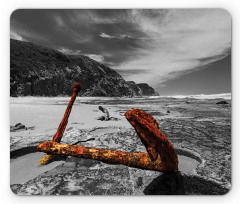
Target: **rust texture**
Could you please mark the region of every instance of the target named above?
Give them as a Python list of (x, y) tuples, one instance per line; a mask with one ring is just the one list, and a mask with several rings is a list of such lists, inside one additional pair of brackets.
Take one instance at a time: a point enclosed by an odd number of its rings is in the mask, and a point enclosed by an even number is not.
[[(74, 83), (73, 88), (73, 93), (70, 100), (64, 115), (62, 120), (59, 126), (57, 131), (52, 140), (53, 142), (57, 142), (60, 143), (62, 137), (68, 122), (68, 119), (71, 112), (72, 107), (78, 93), (79, 92), (80, 92), (82, 88), (80, 84), (81, 83)], [(41, 164), (41, 165), (49, 163), (55, 156), (56, 155), (52, 155), (46, 154), (48, 155), (44, 155), (42, 159), (39, 160), (39, 164)]]
[[(138, 152), (125, 152), (116, 150), (102, 149), (97, 148), (80, 146), (76, 145), (60, 144), (56, 142), (50, 141), (42, 143), (38, 146), (38, 150), (47, 153), (50, 158), (54, 157), (56, 155), (72, 156), (89, 159), (93, 159), (102, 161), (106, 163), (115, 164), (121, 164), (132, 167), (151, 170), (161, 171), (178, 172), (178, 158), (174, 148), (164, 135), (160, 132), (158, 124), (154, 118), (150, 115), (141, 110), (137, 109), (133, 109), (125, 113), (125, 116), (135, 129), (141, 140), (147, 149), (148, 153)], [(42, 162), (44, 163), (44, 159)]]
[(162, 164), (161, 158), (159, 157), (154, 161), (152, 161), (147, 153), (139, 152), (125, 152), (116, 150), (102, 149), (97, 148), (80, 146), (76, 145), (61, 144), (54, 142), (49, 141), (44, 143), (39, 144), (38, 149), (38, 150), (49, 154), (67, 156), (72, 156), (81, 158), (99, 160), (106, 163), (115, 164), (122, 164), (130, 167), (134, 167), (143, 169), (159, 171), (167, 171), (170, 169), (165, 169), (165, 168)]
[(126, 118), (135, 129), (142, 142), (145, 146), (148, 152), (150, 157), (153, 162), (158, 160), (160, 156), (163, 167), (163, 169), (170, 171), (175, 172), (178, 170), (178, 158), (175, 150), (173, 146), (168, 140), (163, 133), (159, 130), (159, 126), (157, 122), (153, 117), (142, 110), (138, 109), (134, 109), (130, 110), (125, 113)]
[(74, 145), (63, 144), (59, 144), (64, 133), (73, 104), (76, 98), (77, 93), (81, 90), (81, 86), (79, 83), (75, 83), (73, 87), (73, 93), (63, 118), (59, 126), (57, 131), (52, 140), (44, 143), (39, 144), (38, 149), (40, 151), (47, 153), (40, 161), (39, 159), (39, 164), (47, 164), (57, 155), (72, 156), (89, 159), (93, 159), (102, 161), (106, 163), (115, 164), (122, 164), (127, 166), (150, 170), (163, 171), (178, 172), (178, 158), (175, 150), (172, 145), (160, 130), (157, 121), (153, 117), (142, 110), (138, 109), (134, 109), (130, 110), (125, 113), (126, 118), (135, 129), (142, 142), (145, 146), (147, 150), (148, 154), (141, 152), (125, 152), (116, 150), (102, 149), (97, 148)]
[(57, 131), (52, 140), (54, 142), (58, 142), (58, 143), (60, 142), (64, 132), (67, 125), (69, 116), (71, 112), (72, 107), (78, 93), (81, 89), (81, 85), (78, 83), (74, 83), (73, 88), (73, 93), (70, 100), (66, 110), (63, 118), (59, 126)]

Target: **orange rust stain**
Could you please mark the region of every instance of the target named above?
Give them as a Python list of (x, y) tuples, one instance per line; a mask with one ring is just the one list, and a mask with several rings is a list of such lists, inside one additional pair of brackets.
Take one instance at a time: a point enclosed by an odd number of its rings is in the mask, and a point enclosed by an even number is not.
[(168, 169), (167, 170), (176, 172), (178, 169), (178, 158), (175, 150), (173, 146), (168, 140), (163, 133), (159, 130), (159, 126), (155, 118), (148, 114), (142, 110), (136, 108), (126, 112), (125, 115), (127, 119), (130, 123), (135, 129), (138, 135), (145, 146), (147, 150), (152, 161), (156, 161), (159, 156), (157, 155), (160, 155), (164, 169)]
[(74, 83), (73, 88), (73, 93), (66, 110), (63, 118), (61, 122), (57, 131), (52, 140), (53, 142), (57, 142), (60, 143), (62, 137), (68, 122), (68, 120), (72, 107), (78, 93), (79, 92), (80, 92), (82, 88), (80, 83)]
[[(169, 171), (176, 172), (178, 169), (178, 159), (177, 155), (173, 146), (159, 129), (159, 126), (155, 118), (148, 114), (142, 110), (138, 109), (134, 109), (126, 112), (125, 115), (127, 119), (130, 123), (135, 129), (142, 142), (145, 146), (148, 153), (138, 152), (126, 152), (115, 150), (92, 148), (94, 147), (87, 147), (75, 145), (59, 144), (67, 124), (70, 113), (77, 94), (81, 90), (81, 86), (79, 83), (75, 83), (73, 87), (73, 94), (71, 98), (67, 108), (64, 116), (55, 135), (52, 140), (44, 143), (39, 144), (38, 149), (40, 151), (55, 155), (69, 155), (84, 158), (92, 159), (96, 159), (107, 163), (116, 164), (123, 164), (128, 166), (151, 170), (162, 171)], [(47, 160), (53, 158), (49, 154), (50, 158), (45, 158), (44, 162), (47, 162)]]
[[(60, 143), (62, 137), (68, 122), (68, 120), (72, 107), (77, 95), (81, 90), (82, 89), (81, 84), (77, 83), (74, 83), (73, 88), (73, 93), (70, 100), (66, 110), (63, 118), (60, 124), (56, 133), (53, 137), (52, 141)], [(55, 157), (47, 156), (45, 154), (44, 158), (39, 161), (42, 164), (46, 164), (50, 162), (52, 158), (54, 158)], [(50, 148), (46, 146), (45, 146), (42, 148)]]

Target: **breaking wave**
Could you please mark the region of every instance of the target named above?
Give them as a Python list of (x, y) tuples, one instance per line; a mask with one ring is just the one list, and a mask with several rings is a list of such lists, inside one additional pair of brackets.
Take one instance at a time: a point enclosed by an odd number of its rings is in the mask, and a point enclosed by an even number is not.
[(231, 100), (231, 93), (223, 93), (219, 94), (208, 94), (192, 95), (183, 95), (167, 96), (152, 96), (149, 98), (187, 98), (202, 99), (220, 99)]

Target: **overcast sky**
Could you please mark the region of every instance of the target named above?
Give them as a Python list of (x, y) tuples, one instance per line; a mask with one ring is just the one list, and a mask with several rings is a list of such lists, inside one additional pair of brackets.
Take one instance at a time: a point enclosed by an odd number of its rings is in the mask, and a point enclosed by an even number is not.
[(225, 10), (217, 9), (165, 9), (161, 10), (18, 10), (13, 13), (11, 17), (11, 38), (24, 41), (29, 41), (44, 46), (56, 49), (66, 54), (83, 54), (112, 68), (122, 75), (125, 80), (132, 80), (137, 83), (146, 82), (152, 86), (162, 95), (189, 94), (201, 94), (222, 93), (231, 92), (231, 17)]

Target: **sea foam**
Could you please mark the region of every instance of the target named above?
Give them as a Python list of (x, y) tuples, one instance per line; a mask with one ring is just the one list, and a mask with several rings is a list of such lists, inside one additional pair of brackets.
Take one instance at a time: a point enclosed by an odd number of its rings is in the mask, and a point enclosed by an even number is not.
[(183, 98), (187, 98), (202, 99), (218, 99), (218, 98), (220, 99), (231, 100), (231, 93), (223, 93), (219, 94), (208, 94), (192, 95), (181, 95), (165, 96), (152, 96), (148, 98), (181, 98), (179, 99)]

